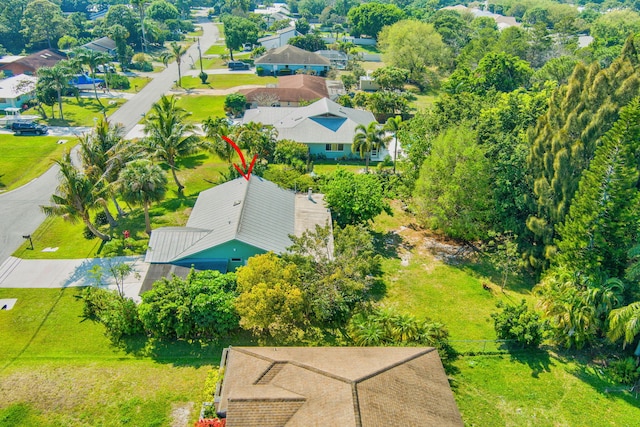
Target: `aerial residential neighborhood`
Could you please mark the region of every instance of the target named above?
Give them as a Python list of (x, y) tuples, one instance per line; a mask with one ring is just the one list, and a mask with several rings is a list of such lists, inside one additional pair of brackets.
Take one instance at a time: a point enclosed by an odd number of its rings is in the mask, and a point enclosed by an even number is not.
[(551, 0), (462, 2), (334, 2), (307, 0), (260, 4), (211, 0), (6, 0), (0, 10), (0, 426), (388, 426), (635, 426), (640, 415), (639, 261), (640, 245), (640, 45), (640, 10), (631, 2), (562, 3)]

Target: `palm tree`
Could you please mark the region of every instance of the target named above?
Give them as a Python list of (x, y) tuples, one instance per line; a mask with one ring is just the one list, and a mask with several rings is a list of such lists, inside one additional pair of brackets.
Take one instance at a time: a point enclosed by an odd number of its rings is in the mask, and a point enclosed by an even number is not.
[(211, 140), (210, 149), (223, 160), (231, 164), (235, 154), (235, 150), (232, 145), (226, 142), (221, 136), (229, 136), (231, 132), (231, 128), (226, 118), (222, 117), (213, 118), (209, 117), (203, 121), (203, 128), (206, 134), (206, 137)]
[(146, 37), (144, 19), (145, 21), (145, 6), (146, 0), (131, 0), (131, 4), (137, 9), (139, 15), (140, 23), (140, 27), (142, 39), (142, 51), (145, 52), (147, 51), (147, 44)]
[(84, 48), (76, 48), (73, 52), (75, 58), (80, 64), (88, 66), (92, 80), (92, 84), (95, 97), (98, 103), (103, 107), (104, 107), (99, 98), (97, 92), (95, 81), (95, 71), (99, 65), (102, 65), (110, 60), (110, 56), (107, 54), (99, 52)]
[(398, 145), (397, 133), (400, 128), (403, 121), (401, 116), (397, 116), (393, 117), (390, 117), (385, 124), (383, 128), (386, 131), (393, 133), (394, 145), (393, 171), (394, 175), (396, 172), (397, 151)]
[(149, 207), (152, 202), (157, 202), (163, 199), (166, 193), (167, 180), (164, 171), (158, 166), (145, 159), (139, 159), (128, 163), (120, 173), (118, 183), (123, 199), (127, 202), (136, 205), (142, 205), (144, 210), (145, 224), (147, 234), (151, 235), (151, 228), (149, 214)]
[(60, 61), (52, 67), (42, 67), (37, 72), (38, 78), (43, 82), (45, 88), (51, 88), (55, 90), (57, 94), (57, 98), (59, 106), (60, 118), (64, 121), (62, 102), (62, 94), (65, 89), (70, 87), (70, 80), (73, 74), (67, 61)]
[(613, 342), (615, 342), (624, 336), (623, 346), (632, 343), (640, 332), (640, 301), (636, 301), (628, 305), (611, 311), (608, 318), (609, 322), (608, 338)]
[[(102, 118), (97, 123), (92, 133), (84, 134), (79, 138), (80, 146), (79, 154), (84, 168), (84, 173), (97, 183), (97, 185), (107, 185), (106, 191), (111, 197), (120, 217), (124, 216), (124, 212), (118, 203), (114, 189), (112, 184), (117, 180), (119, 172), (123, 164), (114, 160), (123, 142), (124, 129), (121, 124), (111, 125), (106, 119)], [(115, 221), (105, 204), (105, 213), (109, 221), (110, 225), (115, 226)], [(126, 161), (132, 160), (132, 156), (128, 156)]]
[(53, 205), (40, 207), (47, 216), (60, 216), (69, 221), (74, 222), (81, 220), (94, 235), (105, 241), (110, 240), (110, 236), (100, 232), (96, 226), (90, 221), (90, 209), (100, 201), (96, 194), (96, 189), (94, 184), (91, 179), (77, 170), (73, 165), (71, 161), (71, 157), (69, 153), (65, 153), (62, 159), (55, 161), (60, 168), (60, 183), (55, 194), (50, 197)]
[(170, 50), (169, 52), (171, 57), (175, 58), (177, 64), (178, 70), (178, 78), (177, 85), (181, 88), (181, 63), (182, 57), (187, 51), (186, 47), (180, 45), (174, 41), (170, 45)]
[(349, 327), (350, 336), (356, 346), (380, 346), (385, 344), (386, 336), (386, 332), (384, 326), (374, 318), (368, 316), (362, 313), (360, 313), (352, 317)]
[(355, 130), (355, 134), (353, 139), (352, 150), (353, 153), (359, 152), (360, 157), (365, 159), (366, 166), (365, 171), (367, 174), (369, 165), (371, 151), (374, 149), (378, 150), (385, 147), (387, 139), (384, 131), (375, 121), (370, 123), (366, 127), (362, 124), (358, 125)]
[(179, 193), (181, 193), (184, 187), (178, 179), (176, 172), (176, 160), (181, 157), (195, 153), (201, 148), (201, 140), (194, 132), (194, 125), (186, 122), (186, 118), (189, 114), (186, 110), (178, 106), (175, 97), (167, 97), (163, 95), (161, 99), (153, 105), (151, 112), (147, 114), (144, 125), (144, 131), (146, 135), (146, 150), (154, 157), (166, 162), (170, 168)]
[(239, 146), (244, 149), (248, 150), (251, 156), (257, 155), (261, 158), (269, 162), (272, 160), (278, 135), (278, 131), (271, 125), (265, 125), (261, 123), (250, 122), (240, 126), (236, 127), (233, 132)]

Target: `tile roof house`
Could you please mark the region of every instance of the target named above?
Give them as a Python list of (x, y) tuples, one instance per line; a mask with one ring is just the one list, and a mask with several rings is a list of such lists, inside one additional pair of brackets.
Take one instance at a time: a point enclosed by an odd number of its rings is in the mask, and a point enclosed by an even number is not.
[(97, 39), (83, 45), (80, 47), (94, 51), (103, 53), (107, 53), (113, 56), (117, 55), (116, 54), (116, 45), (115, 41), (108, 37), (104, 37)]
[(153, 230), (144, 261), (154, 264), (170, 264), (187, 267), (193, 266), (198, 269), (214, 269), (225, 272), (241, 266), (253, 255), (269, 252), (282, 253), (291, 245), (290, 235), (298, 235), (317, 224), (323, 226), (330, 222), (330, 214), (323, 204), (321, 195), (314, 195), (312, 200), (305, 195), (298, 195), (258, 176), (252, 176), (248, 181), (241, 177), (201, 192), (198, 198), (185, 227), (164, 227)]
[(246, 89), (241, 89), (238, 92), (246, 96), (247, 101), (255, 107), (261, 104), (264, 99), (277, 101), (270, 104), (270, 106), (298, 106), (301, 101), (306, 103), (320, 99), (329, 97), (329, 91), (327, 85), (327, 81), (321, 77), (302, 74), (296, 74), (298, 75), (284, 76), (279, 77), (276, 87), (270, 87)]
[(260, 45), (266, 48), (267, 50), (281, 47), (287, 45), (287, 43), (291, 38), (302, 35), (300, 34), (293, 25), (292, 26), (279, 30), (275, 34), (259, 38), (257, 41)]
[(318, 75), (324, 76), (331, 66), (330, 60), (312, 52), (307, 51), (291, 45), (286, 45), (281, 47), (269, 50), (268, 52), (254, 61), (257, 71), (262, 68), (262, 73), (266, 75), (287, 75), (294, 74), (299, 70), (306, 72), (312, 71)]
[(392, 426), (464, 426), (436, 348), (425, 347), (230, 347), (224, 351), (221, 366), (225, 373), (223, 382), (216, 396), (216, 412), (225, 419), (227, 427), (262, 427), (332, 425), (343, 427)]
[[(335, 159), (345, 157), (357, 157), (351, 151), (351, 147), (356, 128), (360, 124), (367, 126), (370, 123), (375, 121), (374, 115), (368, 111), (344, 107), (326, 98), (323, 98), (309, 105), (302, 107), (261, 107), (246, 110), (241, 123), (255, 122), (273, 126), (278, 132), (278, 139), (290, 139), (307, 145), (312, 155)], [(389, 153), (384, 149), (371, 151), (371, 160), (378, 161), (383, 159)]]
[(62, 52), (52, 49), (46, 49), (8, 63), (0, 64), (0, 70), (11, 76), (22, 74), (35, 75), (38, 69), (44, 67), (52, 67), (59, 61), (67, 59), (67, 56)]

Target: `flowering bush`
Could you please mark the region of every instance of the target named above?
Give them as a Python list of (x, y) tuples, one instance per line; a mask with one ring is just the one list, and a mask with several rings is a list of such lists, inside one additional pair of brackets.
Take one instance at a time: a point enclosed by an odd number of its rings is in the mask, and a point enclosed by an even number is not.
[(216, 419), (201, 419), (197, 422), (195, 423), (195, 427), (225, 427), (226, 421), (226, 419), (220, 419), (214, 418)]

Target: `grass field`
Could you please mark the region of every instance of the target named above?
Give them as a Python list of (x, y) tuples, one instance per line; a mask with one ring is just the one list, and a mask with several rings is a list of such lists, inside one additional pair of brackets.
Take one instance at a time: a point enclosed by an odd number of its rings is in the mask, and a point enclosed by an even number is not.
[(208, 79), (207, 84), (203, 85), (199, 77), (186, 76), (182, 78), (182, 87), (185, 89), (195, 89), (199, 88), (204, 89), (208, 88), (213, 89), (229, 89), (237, 86), (246, 85), (259, 85), (264, 86), (277, 83), (277, 79), (274, 77), (263, 77), (252, 74), (210, 74)]
[(211, 117), (221, 117), (225, 116), (224, 105), (225, 96), (211, 96), (207, 95), (193, 96), (188, 95), (186, 96), (181, 96), (177, 104), (193, 114), (187, 118), (190, 122), (200, 123), (205, 119)]
[(13, 310), (0, 312), (0, 330), (4, 331), (0, 350), (0, 426), (166, 426), (171, 425), (179, 409), (186, 410), (182, 425), (195, 423), (202, 399), (202, 391), (208, 370), (219, 361), (221, 346), (205, 346), (174, 343), (128, 342), (124, 348), (116, 347), (104, 336), (102, 326), (82, 318), (82, 302), (75, 297), (80, 293), (78, 289), (71, 288), (63, 290), (35, 289), (0, 289), (0, 298), (18, 298)]
[[(101, 117), (104, 111), (108, 115), (117, 110), (127, 100), (121, 99), (101, 99), (102, 104), (101, 106), (95, 98), (80, 98), (80, 101), (73, 97), (65, 97), (63, 100), (63, 110), (64, 120), (60, 119), (59, 114), (59, 108), (57, 102), (52, 108), (45, 106), (45, 110), (49, 118), (43, 121), (52, 126), (94, 126), (94, 118)], [(30, 109), (26, 114), (40, 114), (36, 109)]]
[(52, 161), (60, 158), (63, 152), (72, 148), (75, 142), (75, 137), (61, 138), (69, 141), (65, 144), (56, 144), (60, 137), (50, 136), (16, 136), (7, 134), (1, 136), (0, 147), (2, 154), (0, 158), (0, 191), (8, 191), (23, 185), (42, 174), (51, 167)]

